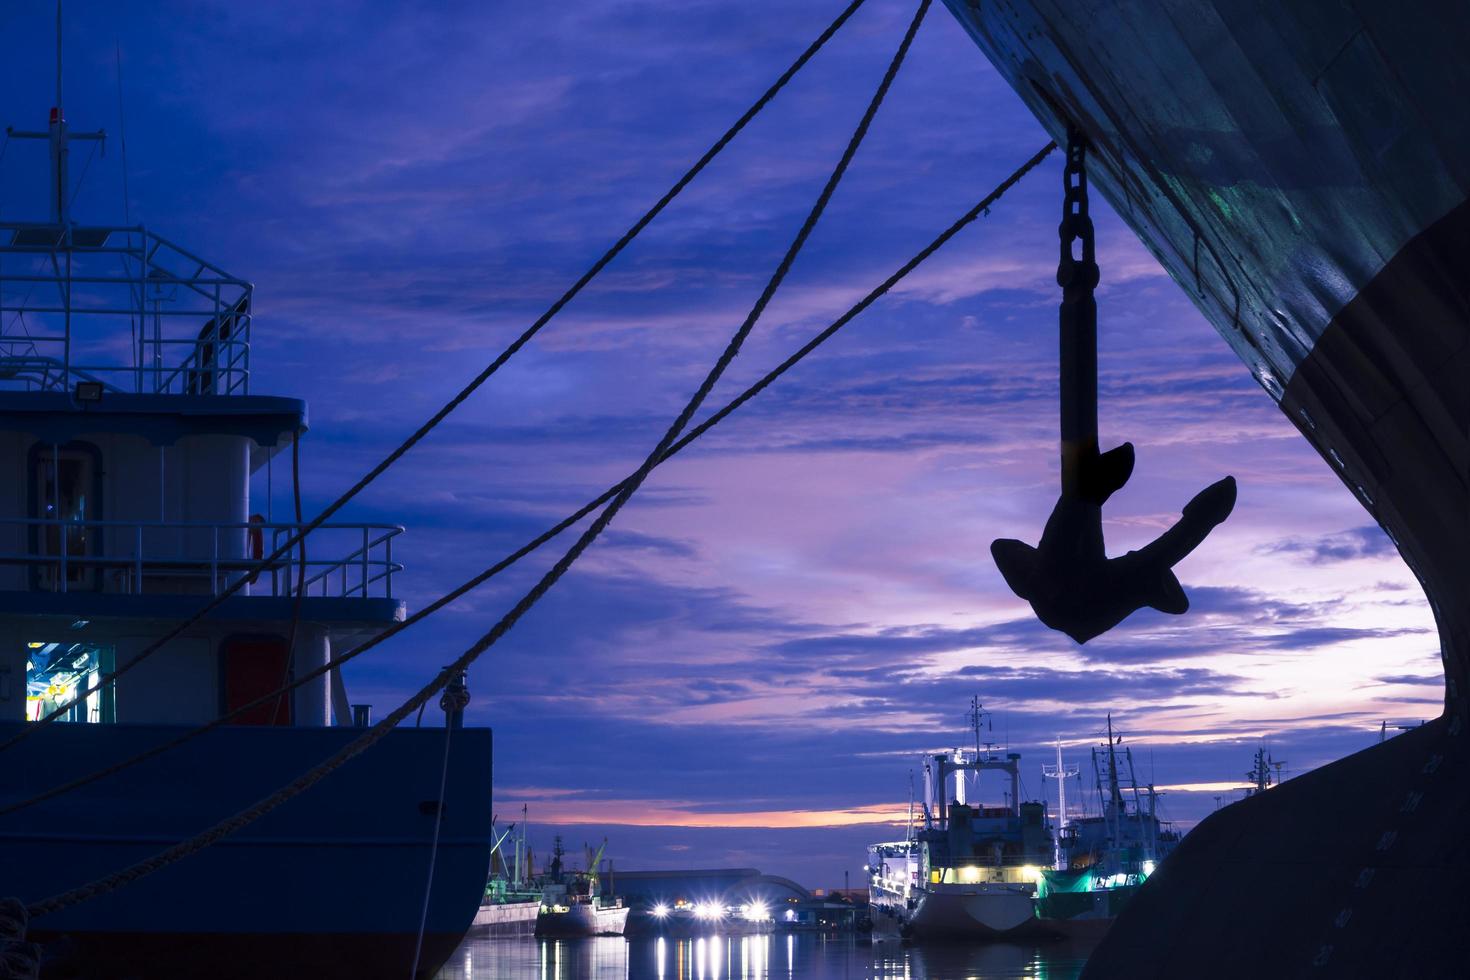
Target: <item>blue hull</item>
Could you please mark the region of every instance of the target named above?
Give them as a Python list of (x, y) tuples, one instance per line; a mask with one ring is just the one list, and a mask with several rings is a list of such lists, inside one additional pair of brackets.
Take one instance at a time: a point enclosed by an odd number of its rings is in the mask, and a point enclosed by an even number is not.
[[(445, 730), (404, 728), (254, 824), (214, 846), (109, 894), (32, 921), (30, 938), (43, 943), (55, 969), (81, 976), (280, 976), (308, 971), (315, 977), (404, 977), (409, 970), (424, 900)], [(248, 805), (330, 755), (359, 733), (351, 728), (223, 728), (117, 775), (0, 819), (0, 893), (35, 901), (87, 882), (173, 845)], [(453, 734), (449, 782), (427, 921), (423, 975), (438, 968), (466, 933), (479, 906), (489, 861), (491, 812), (491, 732), (465, 728)], [(11, 750), (0, 801), (16, 800), (179, 734), (173, 726), (53, 725)], [(0, 724), (0, 739), (16, 727)]]
[(1470, 142), (1470, 58), (1470, 6), (1459, 0), (1399, 4), (1322, 0), (1264, 3), (1246, 0), (945, 0), (956, 18), (1055, 138), (1073, 121), (1089, 139), (1089, 176), (1373, 518), (1385, 528), (1422, 585), (1438, 625), (1445, 673), (1445, 713), (1422, 728), (1283, 784), (1208, 817), (1142, 887), (1087, 965), (1087, 977), (1462, 976), (1470, 899), (1458, 884), (1470, 871), (1464, 828), (1470, 819)]

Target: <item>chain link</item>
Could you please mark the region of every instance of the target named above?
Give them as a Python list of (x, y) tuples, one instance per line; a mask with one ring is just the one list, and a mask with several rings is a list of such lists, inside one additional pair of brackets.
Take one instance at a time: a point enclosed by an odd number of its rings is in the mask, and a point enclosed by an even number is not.
[[(1094, 227), (1089, 215), (1086, 167), (1086, 140), (1076, 126), (1069, 126), (1063, 175), (1064, 187), (1064, 214), (1059, 228), (1060, 252), (1057, 281), (1064, 290), (1092, 290), (1100, 280), (1095, 257)], [(1081, 241), (1082, 253), (1079, 259), (1074, 252), (1074, 243)]]

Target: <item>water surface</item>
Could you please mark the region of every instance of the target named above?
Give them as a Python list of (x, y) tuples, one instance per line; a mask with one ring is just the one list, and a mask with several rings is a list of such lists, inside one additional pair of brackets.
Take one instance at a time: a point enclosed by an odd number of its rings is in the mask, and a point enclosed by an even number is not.
[(915, 947), (892, 943), (870, 943), (866, 937), (778, 934), (753, 936), (666, 939), (606, 937), (579, 940), (505, 939), (468, 939), (451, 958), (437, 980), (760, 980), (1028, 980), (1076, 980), (1090, 949), (1070, 944)]

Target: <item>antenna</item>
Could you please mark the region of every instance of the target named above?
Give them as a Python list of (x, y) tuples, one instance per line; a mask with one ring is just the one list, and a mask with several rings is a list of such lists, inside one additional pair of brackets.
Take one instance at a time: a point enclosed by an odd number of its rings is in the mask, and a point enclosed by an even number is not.
[(44, 132), (7, 129), (7, 136), (13, 138), (47, 140), (50, 144), (52, 168), (52, 219), (64, 232), (69, 247), (70, 225), (69, 215), (71, 191), (68, 175), (69, 142), (76, 139), (105, 140), (105, 131), (70, 133), (65, 120), (62, 99), (62, 6), (59, 0), (56, 5), (56, 101), (51, 110), (48, 130)]
[(61, 0), (57, 0), (56, 5), (56, 94), (55, 103), (57, 111), (60, 115), (63, 106), (62, 93), (62, 63), (63, 41), (62, 27), (63, 23)]
[(126, 224), (131, 224), (130, 209), (129, 171), (127, 157), (126, 128), (124, 106), (120, 43), (115, 38), (115, 58), (118, 104), (119, 131), (122, 173), (124, 218)]

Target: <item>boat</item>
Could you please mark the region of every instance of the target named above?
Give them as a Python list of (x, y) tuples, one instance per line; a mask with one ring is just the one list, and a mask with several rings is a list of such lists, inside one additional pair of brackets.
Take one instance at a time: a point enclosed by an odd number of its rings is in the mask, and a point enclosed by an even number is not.
[[(534, 935), (541, 908), (541, 892), (532, 886), (529, 850), (526, 839), (527, 807), (523, 805), (522, 820), (498, 834), (491, 848), (491, 864), (483, 898), (472, 922), (471, 934), (478, 938), (497, 937), (528, 937)], [(507, 840), (511, 840), (515, 848), (508, 866), (505, 858), (504, 845)]]
[[(1110, 714), (1107, 720), (1106, 742), (1101, 752), (1095, 747), (1090, 754), (1099, 807), (1096, 813), (1067, 820), (1064, 790), (1060, 793), (1056, 865), (1040, 871), (1035, 913), (1046, 930), (1067, 939), (1098, 939), (1179, 842), (1180, 835), (1157, 817), (1158, 794), (1152, 784), (1139, 788), (1130, 747), (1117, 751), (1123, 737), (1114, 734)], [(1064, 787), (1067, 773), (1058, 743), (1056, 769)]]
[[(0, 680), (0, 894), (34, 904), (132, 866), (253, 805), (354, 741), (371, 721), (371, 705), (352, 703), (342, 675), (334, 670), (254, 707), (248, 706), (403, 619), (402, 570), (392, 551), (402, 526), (370, 523), (323, 523), (300, 552), (272, 558), (304, 526), (263, 488), (299, 491), (299, 484), (272, 476), (308, 432), (306, 402), (263, 393), (253, 285), (137, 223), (81, 223), (71, 214), (68, 157), (72, 144), (106, 136), (72, 129), (57, 103), (42, 131), (10, 130), (12, 167), (24, 167), (32, 139), (51, 152), (50, 202), (29, 221), (0, 221), (0, 462), (12, 476), (0, 496)], [(181, 977), (400, 977), (433, 974), (465, 936), (480, 902), (491, 844), (491, 731), (463, 725), (462, 706), (446, 705), (441, 724), (400, 729), (251, 825), (190, 856), (64, 908), (30, 917), (28, 939), (40, 944), (45, 975)], [(233, 721), (134, 765), (124, 764), (229, 712)], [(114, 764), (119, 770), (38, 802), (36, 796)]]
[[(1044, 803), (1021, 801), (1019, 791), (1019, 753), (995, 751), (995, 745), (980, 743), (980, 725), (986, 714), (977, 700), (971, 704), (976, 744), (972, 753), (959, 748), (924, 758), (924, 795), (920, 822), (910, 821), (906, 840), (873, 844), (868, 849), (869, 911), (874, 938), (900, 938), (918, 941), (941, 940), (993, 941), (1045, 934), (1035, 918), (1035, 900), (1041, 869), (1053, 856), (1053, 838), (1047, 829)], [(982, 773), (995, 771), (1008, 775), (1007, 795), (1000, 805), (968, 801), (970, 782), (979, 797)]]
[[(952, 15), (1056, 142), (1077, 131), (1087, 145), (1087, 176), (1243, 362), (1248, 371), (1392, 542), (1421, 585), (1437, 625), (1445, 682), (1444, 713), (1420, 727), (1221, 809), (1199, 823), (1131, 901), (1088, 964), (1086, 976), (1450, 975), (1459, 971), (1470, 897), (1459, 885), (1470, 871), (1462, 830), (1470, 807), (1470, 406), (1465, 379), (1470, 373), (1470, 124), (1460, 94), (1470, 90), (1470, 16), (1461, 0), (1422, 0), (1411, 7), (1315, 0), (1266, 5), (1232, 0), (1157, 0), (1079, 5), (1050, 0), (944, 0)], [(1285, 867), (1290, 867), (1290, 887), (1270, 887)]]
[(537, 936), (567, 938), (601, 936), (622, 936), (625, 930), (630, 909), (608, 889), (604, 894), (602, 883), (605, 877), (600, 868), (606, 841), (593, 856), (589, 852), (586, 870), (574, 871), (565, 868), (562, 840), (559, 835), (554, 839), (553, 857), (546, 875), (541, 884), (541, 905), (535, 931)]

